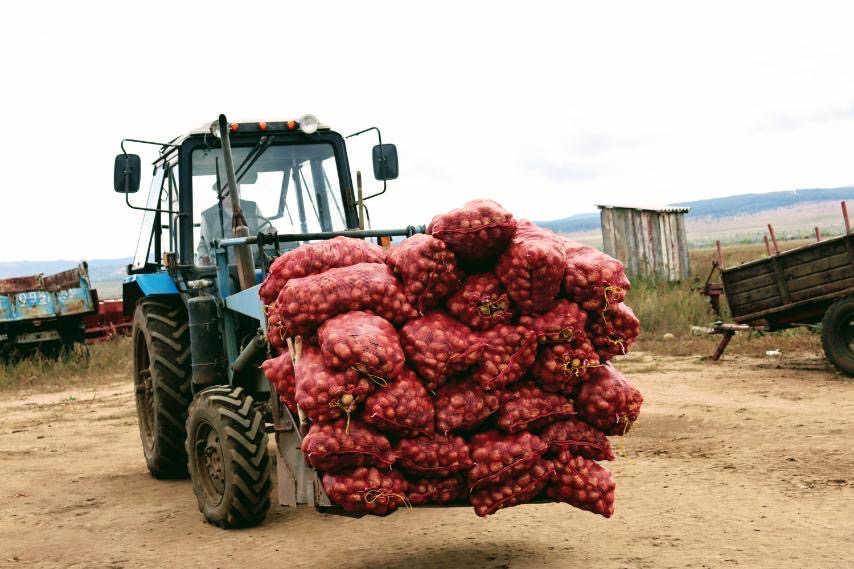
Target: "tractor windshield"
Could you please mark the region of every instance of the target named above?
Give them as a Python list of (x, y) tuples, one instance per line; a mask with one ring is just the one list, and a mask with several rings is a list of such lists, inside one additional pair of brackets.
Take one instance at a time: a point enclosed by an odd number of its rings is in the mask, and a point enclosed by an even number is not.
[[(253, 156), (253, 146), (233, 146), (233, 158), (238, 177), (242, 209), (251, 235), (261, 231), (275, 231), (279, 233), (298, 233), (346, 230), (346, 220), (341, 201), (341, 195), (333, 146), (327, 143), (272, 145), (259, 155)], [(192, 174), (196, 255), (196, 264), (207, 265), (212, 263), (212, 240), (231, 236), (232, 215), (230, 197), (224, 197), (220, 202), (217, 192), (217, 170), (221, 186), (227, 186), (221, 149), (196, 149), (192, 155)]]

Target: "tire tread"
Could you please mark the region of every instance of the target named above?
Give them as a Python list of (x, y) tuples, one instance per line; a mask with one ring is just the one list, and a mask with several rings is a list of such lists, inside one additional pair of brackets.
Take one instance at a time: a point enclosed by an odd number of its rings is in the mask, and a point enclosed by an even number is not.
[(146, 456), (147, 466), (154, 477), (162, 479), (185, 478), (187, 474), (187, 457), (185, 447), (187, 409), (191, 400), (190, 377), (190, 349), (186, 309), (180, 300), (166, 301), (145, 298), (138, 303), (134, 320), (134, 338), (141, 327), (147, 344), (154, 394), (155, 407), (153, 424), (154, 448)]
[[(271, 459), (267, 451), (268, 439), (262, 413), (254, 407), (254, 399), (240, 387), (215, 386), (198, 393), (190, 407), (186, 430), (193, 434), (195, 414), (203, 413), (208, 417), (216, 417), (219, 421), (218, 430), (221, 434), (220, 442), (224, 456), (228, 460), (231, 474), (231, 488), (226, 487), (224, 508), (207, 508), (201, 484), (194, 480), (194, 488), (201, 510), (209, 522), (223, 528), (234, 528), (255, 526), (263, 521), (270, 507), (270, 495), (272, 487), (271, 470)], [(197, 467), (192, 463), (192, 437), (187, 437), (186, 452), (191, 456), (190, 473)]]

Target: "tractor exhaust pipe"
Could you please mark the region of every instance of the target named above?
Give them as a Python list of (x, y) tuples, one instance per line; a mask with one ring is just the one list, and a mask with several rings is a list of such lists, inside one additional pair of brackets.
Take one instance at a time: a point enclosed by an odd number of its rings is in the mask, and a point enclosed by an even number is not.
[[(219, 129), (222, 145), (224, 163), (232, 208), (232, 237), (250, 237), (249, 230), (241, 208), (239, 190), (236, 179), (229, 133), (229, 126), (225, 114), (220, 114), (218, 119)], [(256, 284), (254, 262), (251, 246), (247, 244), (234, 246), (240, 290), (248, 289)]]

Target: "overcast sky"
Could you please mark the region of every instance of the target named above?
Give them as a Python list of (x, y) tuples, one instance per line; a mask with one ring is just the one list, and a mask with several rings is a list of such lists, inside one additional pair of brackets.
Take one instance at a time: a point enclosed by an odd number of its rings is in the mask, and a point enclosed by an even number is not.
[[(554, 2), (267, 2), (41, 2), (33, 0), (0, 4), (0, 63), (2, 74), (0, 261), (27, 259), (85, 259), (132, 256), (142, 214), (126, 209), (122, 196), (112, 191), (112, 165), (122, 137), (167, 140), (224, 112), (232, 119), (297, 117), (309, 111), (344, 134), (375, 124), (398, 146), (401, 173), (386, 195), (371, 202), (374, 227), (428, 222), (432, 214), (476, 197), (493, 197), (520, 217), (553, 219), (592, 209), (599, 202), (662, 203), (743, 193), (854, 184), (854, 9), (852, 3), (785, 2)], [(351, 164), (369, 172), (371, 140), (351, 148)]]

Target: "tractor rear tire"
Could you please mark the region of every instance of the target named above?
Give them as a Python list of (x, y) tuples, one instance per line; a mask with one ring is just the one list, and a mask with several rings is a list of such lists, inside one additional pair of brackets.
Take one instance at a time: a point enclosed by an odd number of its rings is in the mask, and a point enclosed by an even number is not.
[(264, 520), (270, 507), (271, 481), (271, 459), (267, 451), (268, 438), (266, 433), (264, 416), (255, 404), (254, 400), (242, 387), (214, 386), (197, 393), (189, 409), (186, 450), (189, 458), (189, 469), (200, 510), (209, 523), (224, 528), (239, 528), (257, 525)]
[(822, 343), (826, 357), (840, 372), (849, 376), (854, 376), (854, 296), (849, 296), (838, 299), (826, 311), (822, 321)]
[(191, 370), (189, 328), (186, 309), (181, 300), (147, 298), (140, 301), (135, 308), (132, 333), (133, 340), (134, 382), (137, 414), (144, 455), (149, 471), (156, 479), (167, 479), (187, 478), (187, 457), (185, 448), (187, 408), (191, 399)]

